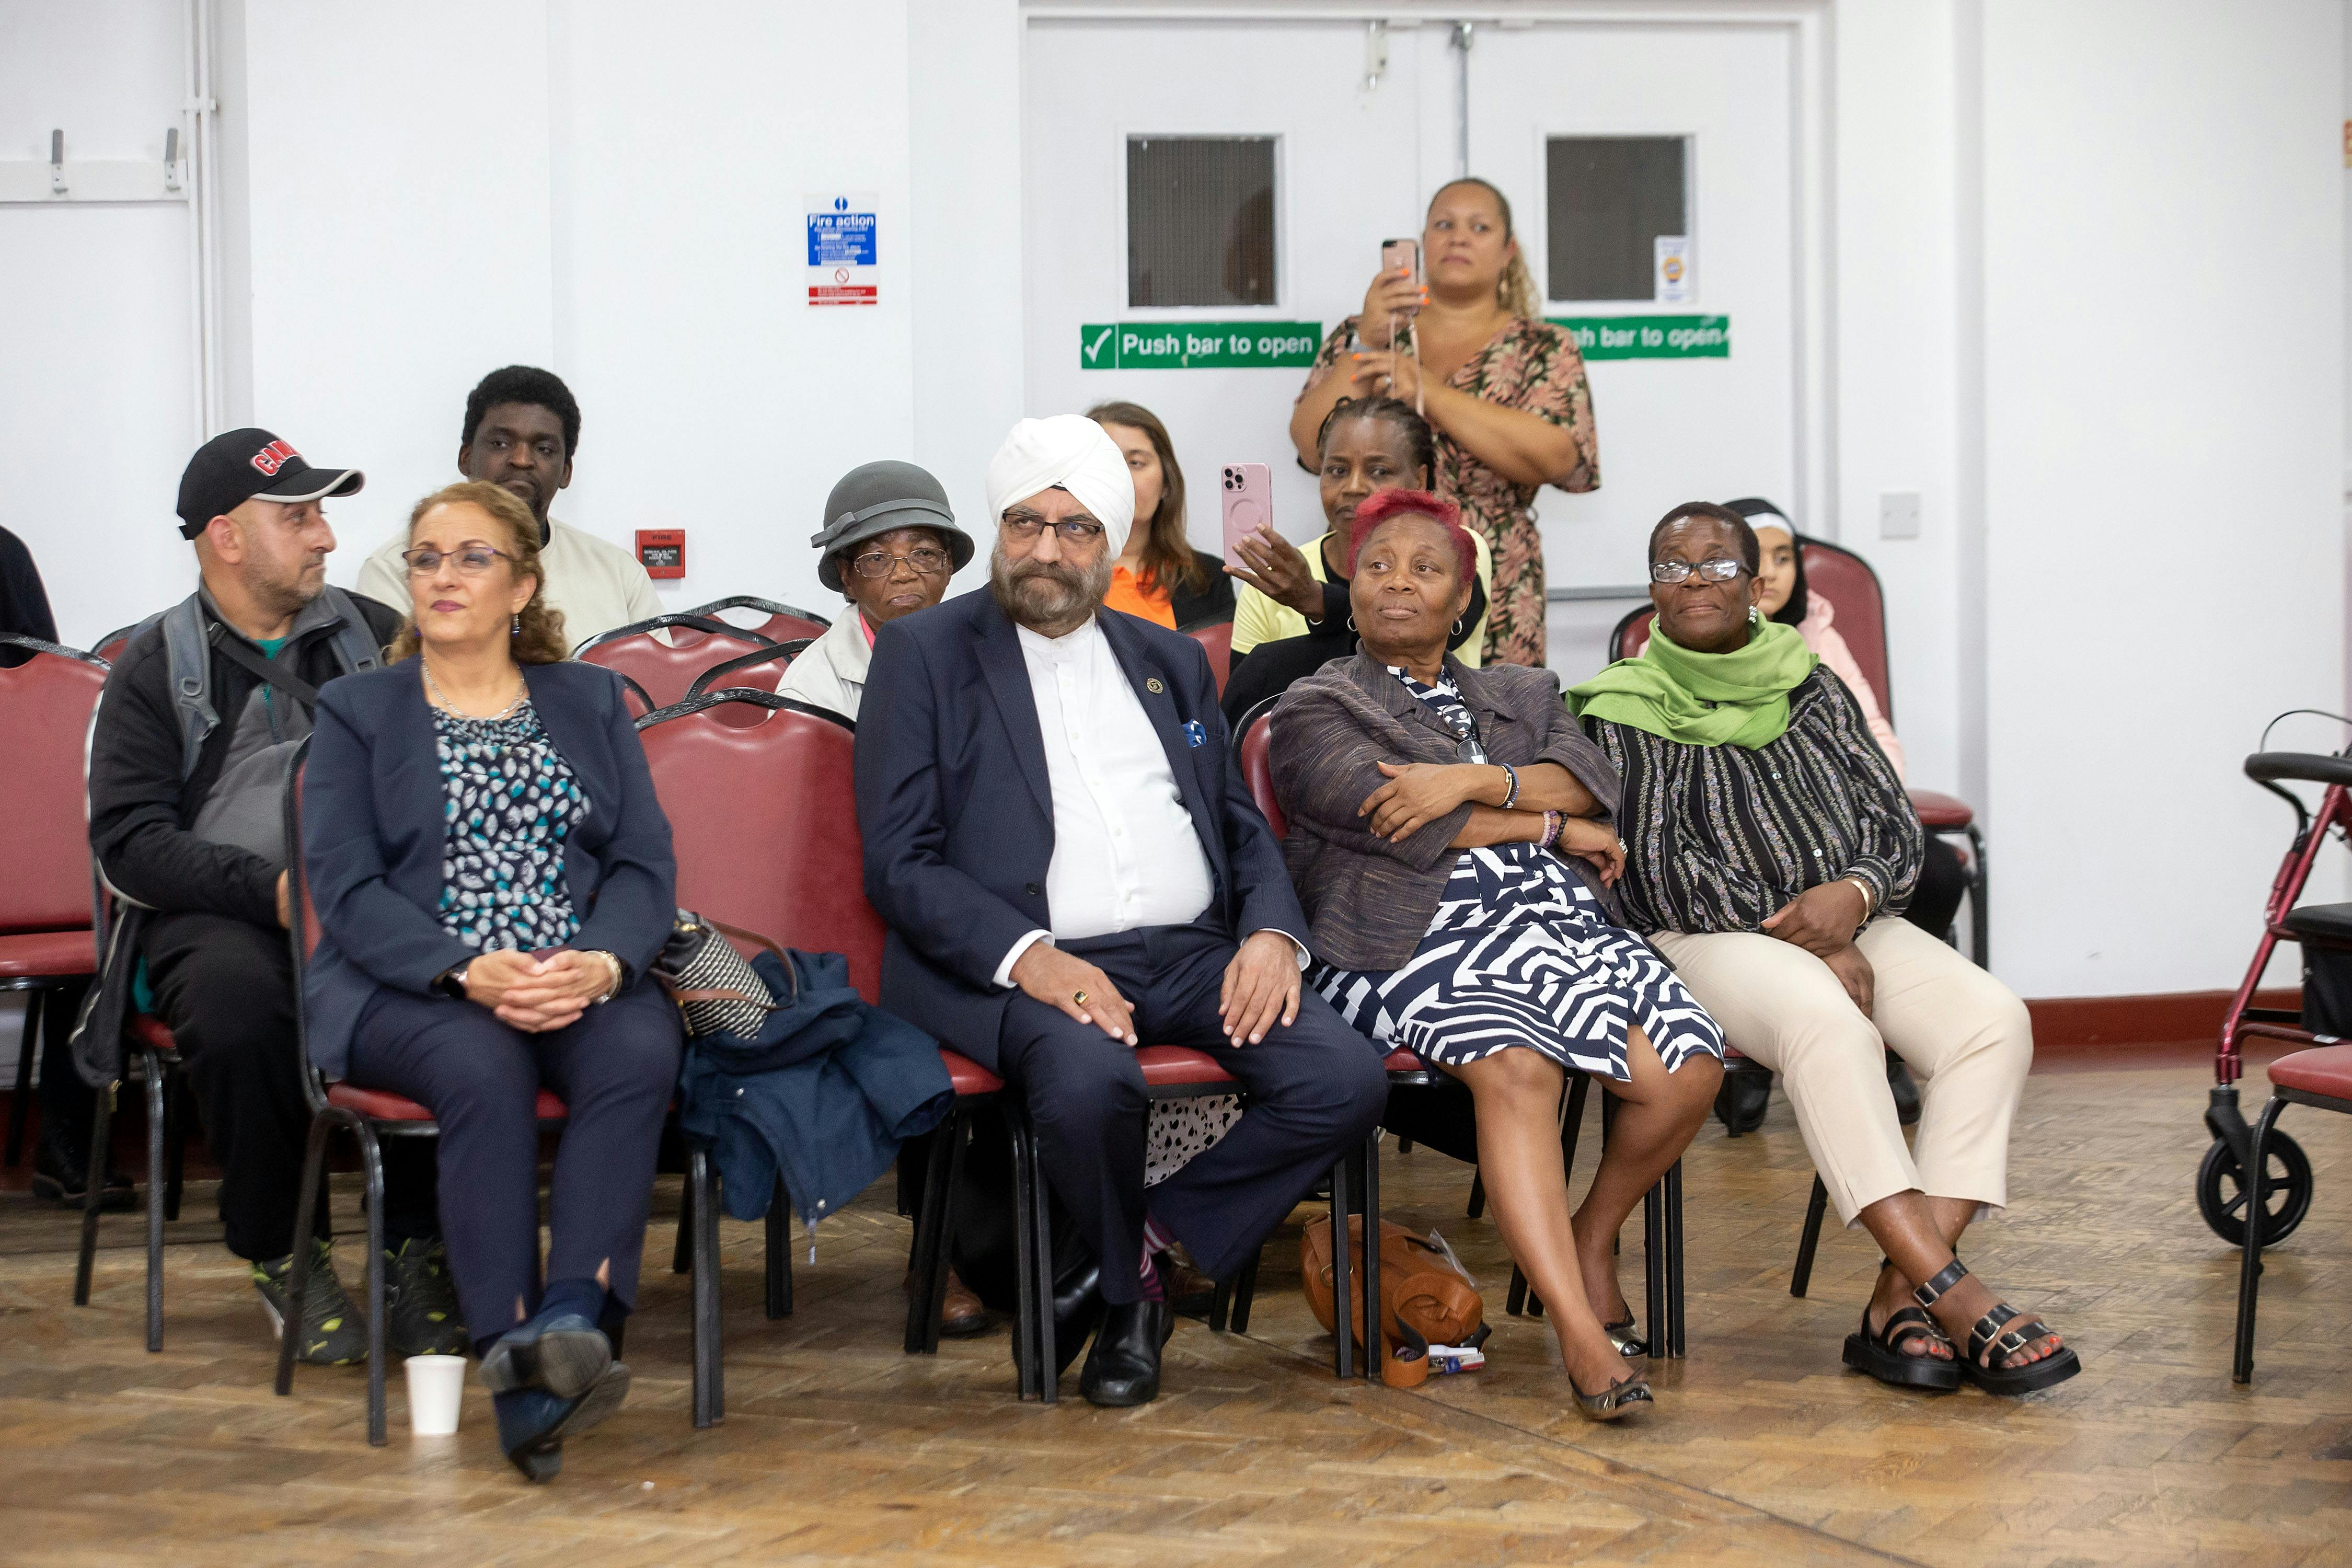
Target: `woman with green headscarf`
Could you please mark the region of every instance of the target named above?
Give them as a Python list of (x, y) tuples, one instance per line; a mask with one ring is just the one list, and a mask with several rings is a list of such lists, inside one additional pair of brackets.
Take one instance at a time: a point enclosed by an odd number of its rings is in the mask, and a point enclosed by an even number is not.
[[(1649, 553), (1655, 628), (1641, 658), (1618, 661), (1567, 696), (1622, 777), (1626, 868), (1618, 888), (1630, 927), (1644, 931), (1738, 1052), (1780, 1073), (1809, 1151), (1843, 1219), (1867, 1228), (1887, 1257), (1857, 1331), (1845, 1340), (1844, 1363), (1895, 1386), (1948, 1390), (1965, 1378), (1993, 1394), (2020, 1394), (2071, 1378), (2080, 1362), (2042, 1323), (2005, 1305), (1954, 1257), (1953, 1247), (1970, 1221), (2005, 1207), (2008, 1135), (2032, 1054), (2024, 1005), (1990, 974), (1895, 914), (1909, 899), (1921, 866), (1923, 830), (1852, 693), (1806, 647), (1797, 630), (1759, 613), (1759, 541), (1740, 514), (1706, 502), (1671, 510), (1653, 532)], [(1908, 1061), (1923, 1088), (1916, 1145), (1906, 1149), (1882, 1063), (1888, 1047)]]

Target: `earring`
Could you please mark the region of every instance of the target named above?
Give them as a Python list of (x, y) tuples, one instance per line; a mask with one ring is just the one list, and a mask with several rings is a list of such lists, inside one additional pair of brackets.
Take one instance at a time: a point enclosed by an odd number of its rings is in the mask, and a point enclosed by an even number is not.
[(1346, 629), (1351, 634), (1357, 634), (1358, 629), (1351, 614), (1346, 619)]
[(510, 637), (520, 637), (520, 617), (518, 613), (511, 617)]
[(1748, 616), (1748, 621), (1751, 628), (1760, 628), (1765, 619), (1759, 607), (1751, 605)]
[(1452, 636), (1458, 639), (1465, 635), (1465, 629), (1463, 618), (1457, 618), (1452, 628)]

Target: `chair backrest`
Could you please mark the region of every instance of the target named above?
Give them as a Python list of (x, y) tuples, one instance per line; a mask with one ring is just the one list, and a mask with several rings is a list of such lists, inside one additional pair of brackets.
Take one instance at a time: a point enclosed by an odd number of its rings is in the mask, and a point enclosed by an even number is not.
[[(616, 670), (638, 683), (656, 708), (680, 701), (695, 677), (709, 667), (746, 651), (773, 646), (774, 638), (706, 617), (666, 615), (587, 640), (575, 653), (580, 659)], [(667, 630), (668, 644), (651, 635), (656, 629)]]
[[(1809, 594), (1823, 598), (1835, 608), (1835, 625), (1891, 723), (1893, 717), (1883, 594), (1874, 569), (1858, 554), (1828, 542), (1808, 539), (1801, 546)], [(1631, 658), (1647, 642), (1655, 610), (1645, 603), (1628, 613), (1615, 626), (1609, 644), (1612, 659)]]
[(1244, 728), (1240, 745), (1239, 763), (1254, 799), (1277, 838), (1286, 837), (1286, 819), (1276, 794), (1271, 770), (1270, 749), (1270, 713), (1262, 706), (1244, 718)]
[(1874, 570), (1863, 557), (1836, 544), (1808, 538), (1801, 546), (1809, 594), (1822, 595), (1835, 608), (1835, 629), (1842, 637), (1891, 725), (1893, 718), (1883, 591)]
[[(884, 926), (863, 893), (862, 842), (856, 818), (852, 731), (835, 718), (782, 699), (713, 695), (684, 710), (654, 718), (641, 728), (653, 779), (671, 826), (677, 859), (678, 904), (712, 919), (758, 931), (792, 949), (844, 953), (852, 982), (868, 1001), (877, 1001)], [(747, 710), (758, 717), (748, 724), (722, 721), (724, 710)]]
[(133, 623), (108, 634), (96, 644), (91, 651), (110, 663), (119, 659), (138, 628), (139, 623)]
[(715, 689), (752, 689), (772, 693), (779, 690), (782, 676), (790, 664), (810, 647), (814, 639), (802, 637), (727, 658), (700, 672), (690, 684), (685, 696), (689, 699)]
[(769, 618), (754, 629), (779, 642), (820, 637), (832, 624), (827, 617), (797, 607), (753, 596), (739, 595), (715, 601), (683, 613), (717, 619), (719, 610), (748, 608), (764, 613)]
[(1218, 692), (1221, 697), (1229, 679), (1232, 653), (1233, 624), (1227, 621), (1195, 628), (1188, 634), (1201, 644), (1207, 655)]
[(0, 817), (0, 931), (89, 930), (93, 922), (84, 757), (90, 722), (110, 667), (96, 656), (28, 639), (12, 639), (13, 645), (32, 649), (25, 664), (0, 670), (0, 733), (5, 734), (7, 807)]
[(301, 846), (301, 792), (306, 774), (308, 738), (297, 749), (289, 767), (284, 803), (286, 838), (289, 848), (289, 913), (293, 921), (289, 933), (299, 994), (302, 971), (320, 939), (320, 926), (307, 878), (307, 867)]

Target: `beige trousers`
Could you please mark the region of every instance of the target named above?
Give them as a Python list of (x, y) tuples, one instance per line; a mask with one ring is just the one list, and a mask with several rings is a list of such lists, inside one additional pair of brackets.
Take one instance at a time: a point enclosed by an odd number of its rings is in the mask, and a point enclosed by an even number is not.
[[(1855, 941), (1875, 973), (1874, 1016), (1865, 1018), (1822, 961), (1790, 943), (1759, 933), (1656, 933), (1651, 938), (1736, 1050), (1780, 1074), (1808, 1149), (1843, 1220), (1851, 1226), (1861, 1208), (1907, 1189), (2003, 1208), (2010, 1126), (2032, 1057), (2031, 1026), (2024, 1003), (1991, 975), (1903, 919), (1873, 921)], [(1907, 1063), (1919, 1084), (1921, 1107), (1914, 1147), (1906, 1149), (1883, 1063), (1888, 1047)]]

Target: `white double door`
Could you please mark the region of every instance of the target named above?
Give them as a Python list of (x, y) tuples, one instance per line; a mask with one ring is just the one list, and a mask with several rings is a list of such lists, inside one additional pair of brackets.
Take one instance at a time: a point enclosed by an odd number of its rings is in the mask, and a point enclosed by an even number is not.
[[(1149, 406), (1167, 423), (1193, 493), (1192, 541), (1214, 550), (1220, 531), (1213, 475), (1228, 461), (1262, 460), (1274, 468), (1276, 525), (1295, 540), (1322, 529), (1314, 484), (1290, 451), (1286, 420), (1306, 373), (1297, 368), (1091, 369), (1080, 344), (1087, 323), (1316, 322), (1326, 330), (1358, 309), (1386, 237), (1417, 234), (1429, 196), (1466, 166), (1507, 192), (1538, 288), (1548, 282), (1546, 142), (1559, 136), (1685, 138), (1687, 214), (1696, 290), (1690, 300), (1547, 300), (1548, 317), (1727, 316), (1731, 348), (1726, 358), (1597, 358), (1590, 364), (1604, 483), (1585, 496), (1545, 489), (1537, 501), (1551, 586), (1571, 592), (1638, 582), (1648, 528), (1675, 503), (1760, 493), (1802, 508), (1801, 476), (1820, 472), (1820, 455), (1806, 451), (1800, 311), (1798, 31), (1792, 26), (1700, 24), (1478, 26), (1465, 60), (1450, 24), (1386, 25), (1384, 68), (1368, 22), (1031, 17), (1024, 89), (1027, 395), (1033, 413), (1075, 411), (1114, 397)], [(1275, 138), (1275, 300), (1271, 305), (1143, 309), (1129, 304), (1127, 142), (1139, 136), (1253, 136)]]

